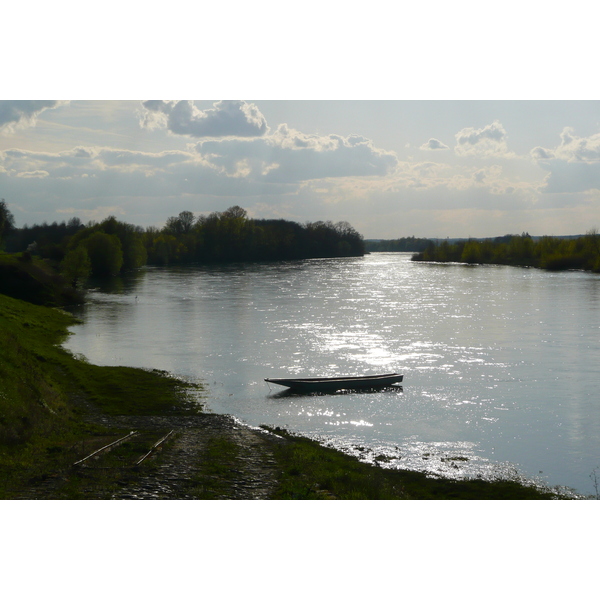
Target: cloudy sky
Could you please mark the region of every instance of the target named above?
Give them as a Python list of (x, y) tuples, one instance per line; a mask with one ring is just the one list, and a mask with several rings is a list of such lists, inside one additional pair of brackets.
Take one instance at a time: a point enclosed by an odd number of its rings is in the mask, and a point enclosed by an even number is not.
[(527, 231), (535, 235), (575, 235), (600, 226), (600, 101), (585, 57), (595, 56), (596, 31), (584, 5), (575, 0), (567, 11), (538, 3), (504, 2), (501, 10), (464, 0), (452, 4), (433, 2), (389, 14), (389, 3), (373, 0), (368, 10), (348, 8), (341, 16), (334, 3), (307, 1), (301, 11), (280, 11), (275, 3), (261, 1), (204, 7), (201, 12), (149, 11), (107, 0), (106, 11), (86, 12), (79, 3), (61, 2), (73, 19), (57, 22), (55, 6), (38, 5), (33, 20), (29, 7), (9, 7), (8, 22), (26, 24), (27, 44), (18, 25), (5, 28), (5, 46), (19, 48), (5, 64), (0, 92), (0, 197), (7, 201), (18, 226), (80, 218), (84, 223), (111, 215), (139, 226), (158, 226), (185, 209), (199, 215), (239, 205), (255, 218), (283, 218), (301, 222), (318, 220), (349, 221), (367, 238), (489, 236)]
[(19, 225), (67, 220), (75, 216), (86, 222), (112, 216), (141, 226), (162, 225), (168, 217), (187, 209), (199, 215), (240, 205), (256, 218), (284, 218), (302, 222), (319, 220), (350, 221), (366, 238), (390, 238), (406, 236), (490, 236), (527, 231), (533, 234), (578, 234), (600, 225), (600, 101), (360, 101), (222, 100), (60, 101), (0, 100), (0, 189)]

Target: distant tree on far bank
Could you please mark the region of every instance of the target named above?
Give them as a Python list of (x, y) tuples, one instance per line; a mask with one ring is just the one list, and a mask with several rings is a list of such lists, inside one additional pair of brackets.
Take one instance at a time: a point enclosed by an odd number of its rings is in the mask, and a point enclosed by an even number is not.
[(481, 240), (470, 239), (451, 243), (446, 241), (436, 244), (432, 242), (427, 248), (411, 257), (414, 261), (459, 262), (473, 264), (495, 264), (536, 267), (548, 270), (583, 270), (600, 272), (600, 235), (597, 229), (592, 229), (582, 236), (571, 238), (564, 238), (545, 236), (535, 240), (527, 233), (505, 236), (500, 238)]
[(365, 249), (369, 252), (423, 252), (431, 242), (431, 240), (424, 238), (416, 238), (414, 236), (388, 240), (365, 240)]
[(204, 263), (284, 260), (352, 256), (363, 256), (365, 250), (363, 237), (347, 222), (333, 223), (329, 221), (301, 224), (281, 219), (250, 219), (246, 210), (238, 206), (233, 206), (223, 212), (215, 212), (192, 219), (192, 213), (186, 211), (168, 219), (164, 229), (148, 228), (143, 236), (149, 264), (181, 264), (193, 262)]

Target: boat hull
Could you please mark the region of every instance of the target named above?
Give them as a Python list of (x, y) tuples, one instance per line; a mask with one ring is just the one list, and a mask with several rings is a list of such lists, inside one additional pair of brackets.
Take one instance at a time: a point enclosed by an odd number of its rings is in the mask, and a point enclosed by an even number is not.
[(403, 376), (395, 373), (371, 376), (324, 377), (302, 378), (265, 378), (265, 382), (272, 383), (286, 387), (293, 391), (308, 392), (333, 392), (341, 390), (359, 390), (383, 388), (403, 381)]

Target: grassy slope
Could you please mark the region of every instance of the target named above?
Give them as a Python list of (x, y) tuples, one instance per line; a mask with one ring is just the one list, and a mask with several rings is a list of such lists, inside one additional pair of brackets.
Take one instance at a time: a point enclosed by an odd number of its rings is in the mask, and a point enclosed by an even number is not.
[(84, 400), (107, 414), (185, 414), (198, 409), (186, 401), (185, 393), (187, 385), (162, 373), (122, 367), (99, 367), (76, 359), (57, 345), (67, 336), (67, 328), (75, 319), (67, 313), (54, 308), (42, 307), (0, 295), (0, 497), (10, 497), (9, 489), (17, 489), (27, 480), (50, 466), (60, 453), (92, 435), (102, 435), (102, 429), (84, 422), (81, 418), (81, 404), (74, 399)]
[(6, 254), (0, 253), (0, 293), (31, 302), (51, 306), (60, 306), (81, 302), (83, 298), (81, 293), (66, 284), (63, 278), (56, 273), (46, 262), (37, 258), (33, 258), (26, 253), (16, 254)]

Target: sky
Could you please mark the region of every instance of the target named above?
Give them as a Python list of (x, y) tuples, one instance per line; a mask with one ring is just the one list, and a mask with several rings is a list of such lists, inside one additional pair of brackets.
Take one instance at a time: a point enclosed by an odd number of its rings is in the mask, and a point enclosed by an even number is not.
[[(378, 0), (340, 12), (335, 3), (307, 0), (299, 11), (266, 1), (203, 6), (202, 11), (150, 10), (138, 1), (126, 5), (108, 0), (99, 12), (68, 0), (49, 5), (7, 8), (4, 49), (18, 48), (4, 64), (0, 90), (0, 191), (19, 226), (79, 218), (85, 223), (110, 217), (144, 227), (161, 225), (184, 210), (202, 215), (240, 205), (254, 218), (281, 218), (302, 222), (324, 220), (349, 222), (366, 238), (498, 236), (526, 231), (533, 235), (576, 235), (600, 226), (600, 103), (590, 61), (596, 55), (594, 23), (584, 2), (574, 0), (567, 9), (534, 1), (483, 5), (469, 0), (409, 6), (390, 13), (389, 4)], [(70, 19), (58, 19), (62, 10)]]
[(324, 220), (347, 221), (367, 238), (493, 236), (526, 231), (534, 235), (572, 235), (600, 226), (600, 101), (338, 100), (158, 100), (78, 100), (72, 101), (0, 100), (0, 191), (19, 226), (79, 218), (85, 223), (113, 216), (142, 227), (164, 225), (167, 218), (189, 210), (198, 216), (239, 204), (253, 218), (282, 218), (300, 222)]

